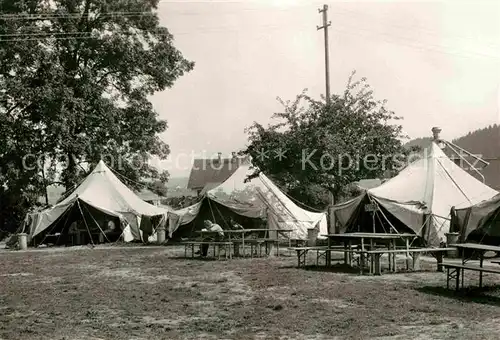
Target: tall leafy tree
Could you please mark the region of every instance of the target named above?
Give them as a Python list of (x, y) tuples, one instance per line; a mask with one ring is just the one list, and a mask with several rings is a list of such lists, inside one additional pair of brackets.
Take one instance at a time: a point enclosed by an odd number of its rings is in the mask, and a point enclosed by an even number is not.
[[(0, 182), (2, 211), (7, 202), (26, 195), (25, 191), (31, 190), (34, 195), (57, 178), (70, 191), (92, 166), (102, 159), (139, 187), (146, 176), (164, 182), (168, 179), (168, 173), (160, 173), (148, 164), (149, 157), (154, 156), (164, 159), (169, 153), (169, 147), (158, 136), (167, 129), (167, 122), (159, 119), (148, 98), (153, 93), (171, 87), (178, 78), (193, 69), (194, 63), (185, 59), (179, 50), (175, 48), (172, 34), (164, 27), (160, 26), (157, 11), (159, 0), (3, 0), (0, 5), (0, 109)], [(49, 168), (31, 166), (35, 159), (41, 159), (39, 163)], [(27, 172), (25, 164), (28, 154), (31, 164)]]
[(252, 155), (254, 166), (270, 175), (290, 193), (316, 208), (324, 208), (328, 203), (327, 196), (319, 194), (318, 188), (331, 193), (336, 201), (342, 196), (348, 195), (350, 190), (349, 184), (357, 180), (380, 177), (387, 173), (401, 169), (409, 152), (403, 145), (403, 139), (408, 137), (403, 135), (401, 125), (397, 123), (401, 118), (386, 107), (387, 102), (376, 100), (365, 78), (354, 80), (354, 71), (343, 94), (333, 95), (329, 104), (324, 100), (316, 100), (307, 95), (305, 91), (294, 100), (285, 102), (278, 98), (284, 108), (283, 112), (277, 113), (272, 116), (278, 121), (266, 127), (256, 122), (248, 129), (250, 143), (245, 152)]

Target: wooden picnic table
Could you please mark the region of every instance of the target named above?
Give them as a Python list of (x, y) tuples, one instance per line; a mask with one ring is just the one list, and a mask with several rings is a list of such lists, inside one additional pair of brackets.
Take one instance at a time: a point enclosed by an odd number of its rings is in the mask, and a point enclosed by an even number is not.
[[(237, 256), (239, 255), (239, 242), (234, 242), (231, 236), (233, 234), (241, 234), (241, 245), (243, 250), (243, 254), (244, 258), (246, 255), (245, 238), (245, 234), (249, 233), (258, 232), (264, 232), (267, 234), (270, 232), (277, 232), (290, 233), (294, 231), (293, 229), (264, 229), (260, 228), (260, 229), (254, 228), (256, 229), (231, 229), (221, 231), (226, 235), (227, 233), (229, 242), (233, 242), (234, 246), (234, 255)], [(218, 234), (218, 231), (201, 230), (197, 233), (206, 234)], [(267, 247), (267, 242), (271, 242), (275, 239), (268, 237), (263, 238), (259, 238), (262, 242), (266, 242), (266, 249)], [(277, 254), (279, 257), (279, 243), (277, 246)], [(291, 246), (291, 238), (287, 238), (289, 239), (289, 246)], [(279, 240), (276, 237), (276, 242)]]
[[(228, 232), (229, 241), (232, 241), (231, 234), (241, 234), (241, 242), (243, 251), (243, 255), (245, 258), (246, 254), (245, 239), (245, 234), (249, 233), (258, 232), (264, 232), (268, 235), (269, 232), (277, 232), (290, 233), (294, 231), (291, 229), (264, 229), (244, 229), (224, 230), (224, 233)], [(267, 250), (267, 242), (275, 240), (270, 237), (265, 237), (258, 239), (266, 243), (266, 252)], [(236, 243), (234, 243), (235, 251), (235, 256), (239, 256), (239, 245)], [(277, 254), (279, 257), (279, 244), (277, 244)], [(289, 236), (289, 247), (291, 244), (291, 240)], [(276, 237), (276, 243), (278, 240)]]
[[(344, 247), (344, 262), (349, 265), (352, 265), (352, 260), (353, 252), (352, 247), (354, 243), (359, 246), (360, 264), (360, 273), (363, 274), (364, 266), (365, 262), (366, 248), (368, 245), (370, 249), (374, 249), (376, 245), (381, 243), (387, 246), (389, 250), (396, 250), (396, 241), (401, 239), (405, 241), (405, 245), (408, 252), (407, 257), (407, 261), (409, 261), (410, 240), (417, 238), (418, 235), (406, 233), (399, 234), (383, 233), (368, 233), (354, 232), (356, 233), (332, 234), (323, 235), (328, 238), (328, 248), (332, 249), (332, 240), (336, 239), (343, 243)], [(396, 268), (396, 253), (389, 253), (389, 270)], [(331, 253), (329, 250), (326, 255), (326, 265), (331, 267)]]
[(191, 257), (194, 258), (195, 252), (195, 247), (196, 245), (200, 246), (206, 244), (209, 248), (213, 245), (214, 253), (214, 257), (221, 259), (220, 252), (221, 248), (224, 249), (225, 257), (227, 259), (232, 259), (231, 250), (232, 242), (227, 242), (207, 241), (209, 242), (192, 240), (190, 241), (186, 241), (181, 243), (185, 245), (185, 257), (187, 258), (188, 249), (192, 250), (191, 251)]
[[(461, 250), (461, 265), (457, 265), (452, 263), (444, 263), (443, 265), (447, 270), (447, 287), (449, 287), (450, 278), (456, 278), (456, 290), (459, 290), (460, 277), (461, 275), (461, 285), (464, 286), (464, 277), (463, 273), (465, 270), (478, 271), (480, 276), (479, 279), (479, 287), (482, 288), (483, 272), (500, 274), (500, 271), (495, 269), (490, 269), (483, 267), (484, 261), (484, 254), (489, 251), (500, 252), (500, 246), (495, 246), (473, 243), (463, 243), (461, 244), (455, 244), (449, 245)], [(479, 266), (471, 266), (466, 264), (474, 258), (474, 255), (479, 255)], [(454, 272), (450, 274), (450, 269), (455, 270)], [(469, 256), (467, 250), (471, 251)]]
[[(413, 263), (412, 270), (420, 270), (420, 255), (423, 253), (430, 253), (436, 258), (437, 262), (437, 271), (443, 271), (442, 265), (444, 256), (446, 252), (451, 251), (456, 249), (454, 248), (449, 248), (433, 247), (429, 248), (415, 247), (417, 248), (403, 249), (395, 249), (390, 250), (384, 249), (380, 249), (364, 251), (371, 259), (370, 274), (381, 275), (381, 256), (384, 254), (395, 254), (411, 254), (411, 259)], [(411, 269), (409, 263), (407, 256), (406, 266), (407, 264), (407, 270)], [(397, 269), (393, 266), (392, 270), (394, 273)]]

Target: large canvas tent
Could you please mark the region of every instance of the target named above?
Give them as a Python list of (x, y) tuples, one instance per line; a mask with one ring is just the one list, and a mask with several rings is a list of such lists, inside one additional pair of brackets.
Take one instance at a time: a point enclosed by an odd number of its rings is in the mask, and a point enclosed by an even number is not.
[(455, 210), (450, 231), (459, 233), (459, 242), (473, 241), (488, 244), (500, 245), (500, 193), (494, 197), (490, 199), (469, 207)]
[(270, 180), (262, 171), (256, 178), (246, 181), (247, 177), (254, 172), (251, 167), (251, 163), (247, 161), (241, 165), (225, 182), (208, 191), (203, 200), (196, 205), (173, 213), (175, 220), (170, 219), (169, 223), (172, 233), (179, 227), (193, 222), (199, 214), (203, 214), (211, 219), (222, 219), (222, 224), (228, 226), (228, 216), (238, 216), (239, 220), (244, 219), (248, 225), (252, 223), (254, 227), (260, 223), (254, 220), (267, 220), (267, 226), (271, 229), (283, 230), (288, 229), (293, 231), (289, 236), (294, 239), (306, 239), (308, 235), (308, 229), (317, 229), (320, 234), (327, 234), (327, 221), (325, 212), (313, 212), (303, 209), (297, 205)]
[(451, 207), (462, 208), (468, 207), (493, 197), (498, 193), (473, 177), (457, 165), (446, 156), (436, 143), (432, 143), (429, 149), (426, 149), (422, 158), (410, 164), (397, 175), (383, 184), (375, 188), (367, 190), (362, 195), (342, 204), (333, 207), (334, 214), (341, 227), (341, 231), (390, 232), (411, 232), (422, 237), (427, 244), (436, 245), (443, 241), (450, 227), (450, 213)]
[(125, 241), (142, 240), (142, 230), (151, 235), (155, 225), (166, 222), (167, 210), (161, 208), (145, 202), (116, 177), (114, 173), (101, 160), (94, 169), (71, 194), (51, 208), (37, 213), (28, 214), (25, 219), (24, 230), (28, 235), (30, 240), (35, 237), (43, 236), (49, 233), (66, 234), (70, 225), (77, 220), (81, 221), (87, 230), (91, 229), (104, 232), (98, 222), (103, 219), (115, 221), (122, 229)]
[(168, 232), (169, 238), (173, 238), (174, 232), (178, 230), (180, 227), (185, 226), (193, 222), (198, 215), (200, 211), (201, 206), (203, 202), (203, 200), (190, 206), (182, 209), (176, 210), (171, 211), (168, 216)]

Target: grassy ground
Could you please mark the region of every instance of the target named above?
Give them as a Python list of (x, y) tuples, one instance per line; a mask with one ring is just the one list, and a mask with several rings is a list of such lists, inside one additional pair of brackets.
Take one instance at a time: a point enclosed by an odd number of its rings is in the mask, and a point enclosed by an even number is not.
[[(391, 274), (374, 277), (328, 271), (295, 269), (296, 257), (218, 261), (185, 260), (180, 257), (184, 251), (170, 247), (110, 248), (53, 250), (49, 249), (26, 252), (0, 252), (0, 339), (201, 339), (205, 338), (242, 339), (351, 339), (373, 338), (388, 339), (496, 339), (500, 330), (500, 295), (491, 289), (486, 296), (456, 296), (445, 291), (445, 274), (434, 272)], [(485, 283), (494, 284), (500, 277), (485, 275)], [(469, 283), (477, 285), (477, 274), (471, 274)], [(428, 262), (427, 267), (431, 271), (436, 264)]]

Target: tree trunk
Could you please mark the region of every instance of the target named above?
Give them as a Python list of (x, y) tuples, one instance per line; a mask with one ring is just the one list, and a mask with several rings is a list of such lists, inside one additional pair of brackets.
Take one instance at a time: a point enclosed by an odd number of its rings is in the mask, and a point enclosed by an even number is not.
[(63, 181), (65, 186), (66, 192), (70, 191), (76, 183), (76, 165), (75, 161), (71, 152), (68, 152), (67, 157), (68, 155), (68, 162), (67, 167), (64, 171)]
[(45, 201), (47, 206), (49, 205), (48, 194), (47, 186), (47, 182), (45, 174), (45, 159), (43, 159), (43, 163), (41, 171), (42, 173), (43, 185), (44, 189)]
[(338, 203), (340, 194), (340, 190), (339, 190), (336, 185), (334, 188), (329, 188), (329, 194), (330, 202), (328, 210), (328, 214), (327, 218), (328, 226), (329, 233), (333, 233), (336, 234), (340, 233), (333, 209), (332, 207), (337, 203)]

